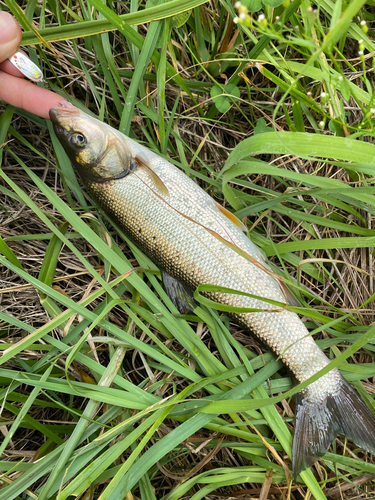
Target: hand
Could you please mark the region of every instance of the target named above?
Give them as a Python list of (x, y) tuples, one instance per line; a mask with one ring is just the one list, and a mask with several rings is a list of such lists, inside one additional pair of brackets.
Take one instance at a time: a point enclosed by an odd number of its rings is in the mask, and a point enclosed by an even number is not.
[(22, 34), (21, 29), (15, 18), (6, 12), (0, 10), (0, 100), (34, 114), (42, 118), (49, 118), (49, 109), (58, 105), (64, 99), (57, 94), (36, 85), (29, 81), (24, 79), (22, 74), (7, 60), (16, 52), (21, 41)]

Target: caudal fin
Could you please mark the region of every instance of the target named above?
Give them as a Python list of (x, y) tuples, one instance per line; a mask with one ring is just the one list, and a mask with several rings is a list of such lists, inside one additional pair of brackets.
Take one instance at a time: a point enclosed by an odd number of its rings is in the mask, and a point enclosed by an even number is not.
[(309, 403), (307, 399), (303, 399), (301, 394), (296, 394), (296, 422), (293, 443), (292, 455), (293, 459), (293, 471), (295, 479), (300, 472), (309, 467), (322, 455), (327, 451), (334, 438), (340, 433), (345, 435), (358, 446), (375, 455), (375, 417), (353, 388), (342, 378), (339, 393), (335, 396), (329, 396), (319, 404)]

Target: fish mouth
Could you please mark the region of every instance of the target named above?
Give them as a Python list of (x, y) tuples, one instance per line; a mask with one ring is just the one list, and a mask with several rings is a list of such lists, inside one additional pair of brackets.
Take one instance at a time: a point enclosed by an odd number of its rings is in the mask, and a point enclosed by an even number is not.
[(70, 119), (80, 117), (81, 111), (77, 108), (67, 101), (62, 101), (59, 106), (52, 107), (49, 111), (49, 115), (51, 120), (54, 125), (60, 125), (62, 120), (66, 118)]

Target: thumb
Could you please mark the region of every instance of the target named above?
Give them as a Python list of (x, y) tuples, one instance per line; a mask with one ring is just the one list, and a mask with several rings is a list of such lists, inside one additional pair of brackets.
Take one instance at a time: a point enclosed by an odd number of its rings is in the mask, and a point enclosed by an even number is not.
[(10, 57), (15, 53), (21, 41), (22, 35), (21, 29), (15, 18), (7, 12), (0, 11), (0, 62), (1, 62)]

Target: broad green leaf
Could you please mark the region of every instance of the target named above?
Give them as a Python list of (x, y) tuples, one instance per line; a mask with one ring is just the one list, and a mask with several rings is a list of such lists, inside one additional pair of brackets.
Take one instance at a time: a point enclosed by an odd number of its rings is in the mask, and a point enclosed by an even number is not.
[(241, 3), (246, 6), (249, 12), (258, 12), (262, 7), (262, 0), (242, 0), (242, 2)]
[(237, 86), (231, 84), (227, 84), (222, 87), (216, 86), (212, 87), (210, 94), (215, 105), (218, 110), (222, 113), (226, 113), (231, 106), (231, 102), (238, 100), (240, 96), (240, 92)]
[[(367, 142), (362, 142), (348, 138), (330, 136), (296, 132), (272, 132), (274, 133), (261, 134), (251, 137), (239, 143), (231, 153), (224, 167), (223, 172), (242, 159), (251, 155), (268, 153), (277, 154), (289, 154), (298, 156), (304, 158), (333, 158), (345, 161), (372, 164), (375, 160), (375, 145)], [(332, 179), (327, 179), (326, 182), (332, 181), (337, 182)], [(344, 188), (344, 182), (340, 185)], [(316, 182), (323, 182), (323, 179)]]
[(285, 0), (262, 0), (263, 4), (271, 8), (275, 8), (280, 6), (284, 1)]

